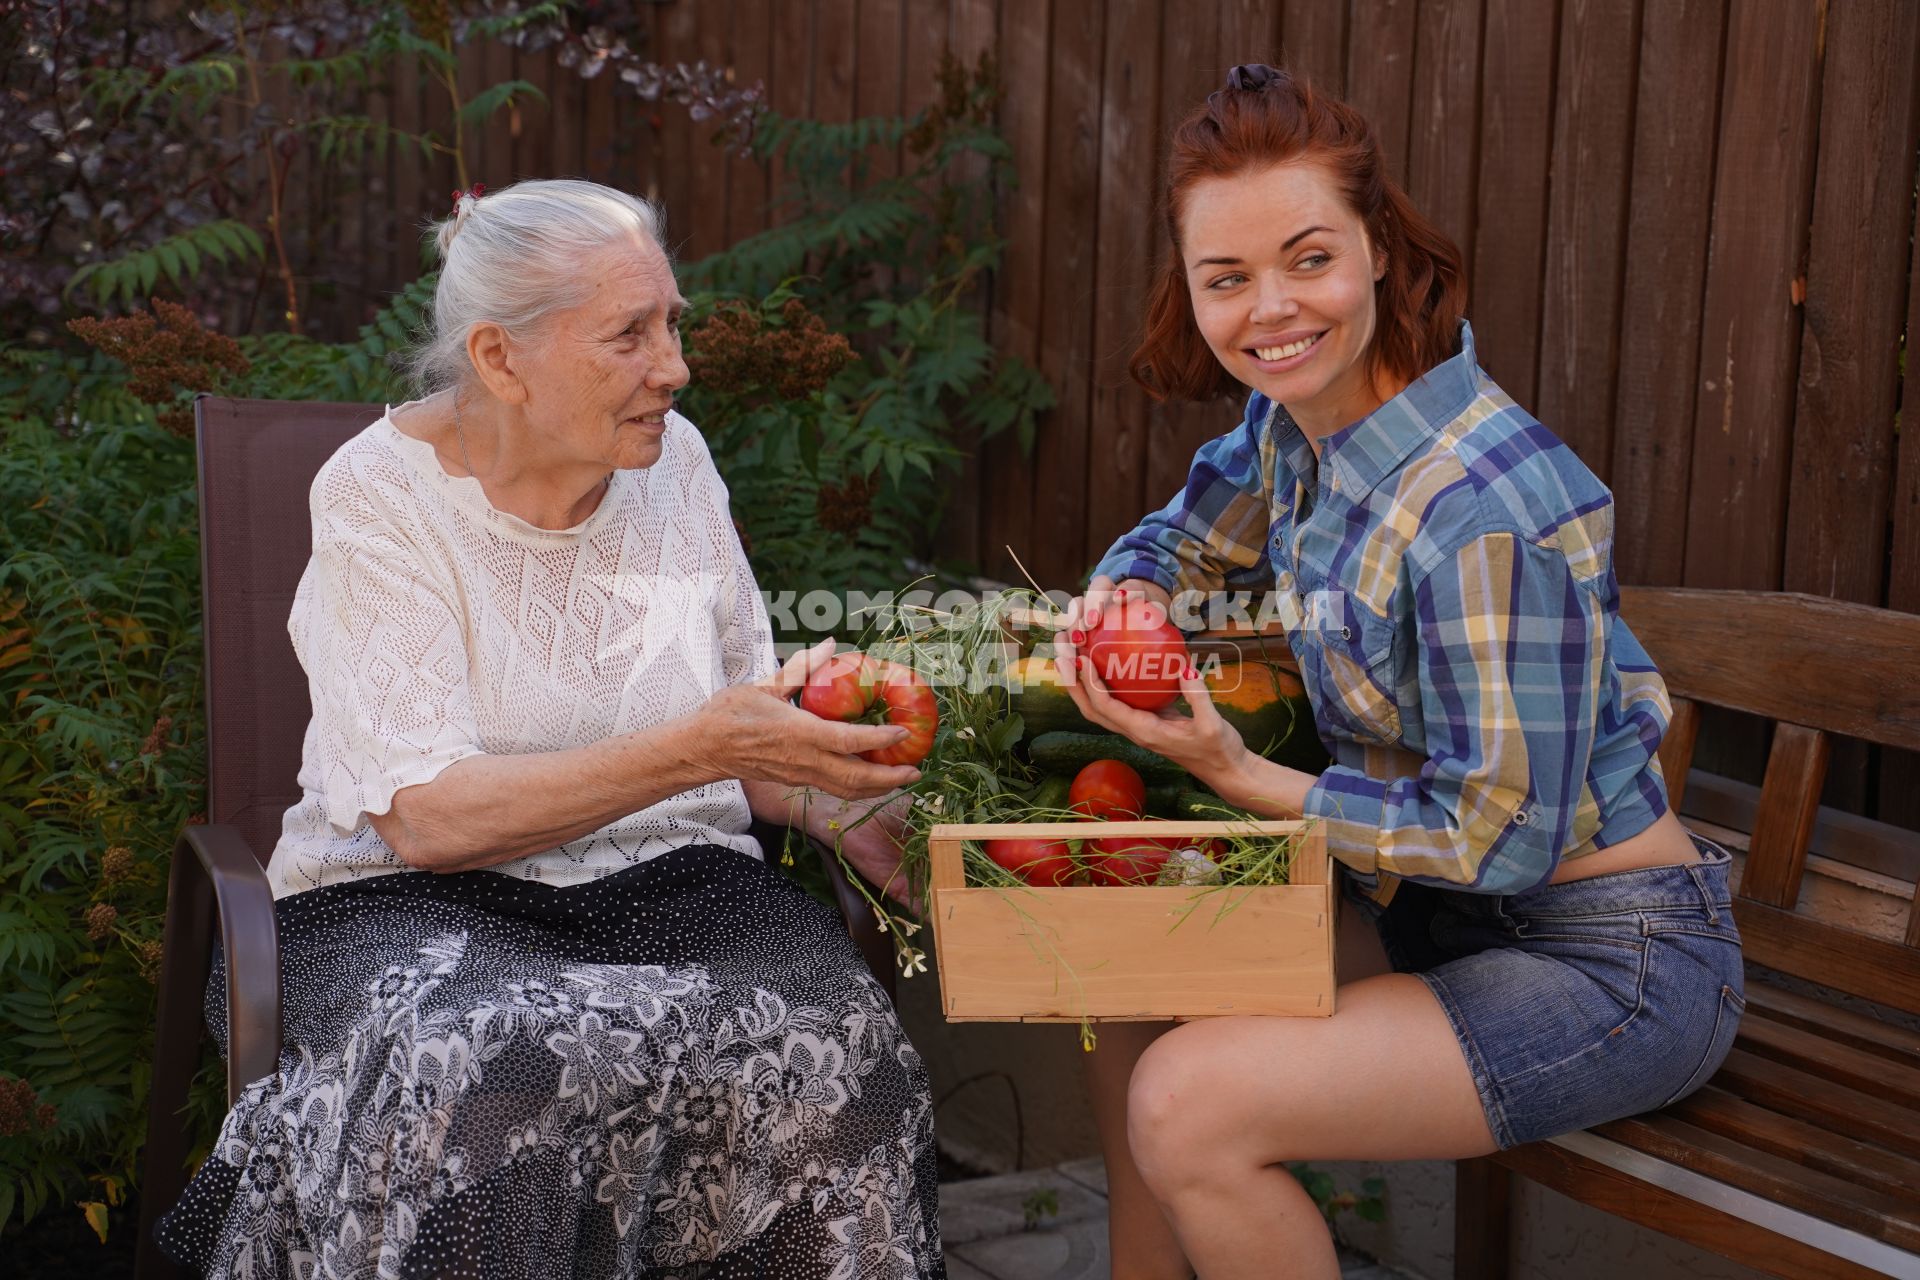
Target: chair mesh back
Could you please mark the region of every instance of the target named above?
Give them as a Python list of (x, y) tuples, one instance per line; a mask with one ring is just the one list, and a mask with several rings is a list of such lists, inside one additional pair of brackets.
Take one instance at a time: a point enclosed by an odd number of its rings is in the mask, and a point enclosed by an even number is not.
[(278, 839), (284, 814), (301, 796), (296, 780), (304, 734), (311, 713), (306, 679), (293, 651), (287, 625), (293, 596), (310, 554), (309, 489), (319, 468), (340, 446), (381, 415), (381, 406), (201, 398), (196, 403), (202, 550), (205, 669), (209, 744), (209, 821), (235, 825), (264, 864)]

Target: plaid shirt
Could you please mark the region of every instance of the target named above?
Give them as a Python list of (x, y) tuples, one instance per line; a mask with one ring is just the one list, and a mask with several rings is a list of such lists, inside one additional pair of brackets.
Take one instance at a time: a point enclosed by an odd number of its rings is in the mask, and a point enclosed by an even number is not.
[(1571, 452), (1478, 369), (1470, 327), (1462, 326), (1461, 350), (1363, 420), (1326, 439), (1318, 458), (1285, 409), (1254, 393), (1240, 427), (1198, 450), (1184, 491), (1113, 545), (1095, 572), (1154, 581), (1173, 591), (1270, 590), (1334, 761), (1309, 792), (1306, 816), (1324, 821), (1330, 851), (1384, 902), (1395, 876), (1453, 888), (1512, 894), (1546, 882), (1561, 860), (1617, 843), (1648, 828), (1668, 807), (1656, 752), (1671, 712), (1664, 685), (1644, 649), (1620, 619), (1611, 557), (1612, 495)]

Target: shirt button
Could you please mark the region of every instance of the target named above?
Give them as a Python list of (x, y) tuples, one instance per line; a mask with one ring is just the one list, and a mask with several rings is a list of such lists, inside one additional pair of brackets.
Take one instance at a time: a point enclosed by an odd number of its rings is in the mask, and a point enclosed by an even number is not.
[(1512, 821), (1514, 825), (1523, 827), (1530, 825), (1531, 819), (1530, 815), (1526, 809), (1516, 810), (1513, 816)]

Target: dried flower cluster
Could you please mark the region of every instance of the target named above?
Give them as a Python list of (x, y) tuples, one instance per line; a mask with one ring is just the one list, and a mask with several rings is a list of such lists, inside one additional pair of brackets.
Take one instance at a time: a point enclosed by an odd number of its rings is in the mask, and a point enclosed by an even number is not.
[(159, 716), (140, 748), (140, 755), (154, 755), (164, 750), (167, 745), (167, 736), (173, 726), (174, 720), (172, 716), (164, 714)]
[(247, 374), (250, 365), (235, 340), (205, 328), (189, 308), (157, 298), (152, 301), (153, 310), (116, 318), (80, 317), (69, 322), (69, 329), (84, 341), (128, 366), (130, 393), (156, 409), (156, 421), (165, 429), (182, 437), (192, 435), (191, 406), (181, 394), (220, 390), (227, 380)]
[(148, 940), (140, 944), (138, 948), (140, 976), (150, 984), (158, 984), (164, 952), (163, 943), (159, 940)]
[(790, 299), (781, 310), (779, 324), (769, 325), (758, 310), (739, 302), (722, 302), (692, 334), (692, 349), (686, 358), (693, 378), (698, 382), (750, 400), (761, 390), (778, 400), (802, 400), (819, 393), (838, 372), (857, 358), (844, 335), (830, 330), (820, 317), (808, 311), (799, 299)]
[(871, 521), (875, 485), (867, 475), (853, 475), (842, 485), (822, 484), (816, 496), (816, 516), (821, 527), (833, 533), (851, 534), (867, 526)]
[(53, 1128), (57, 1121), (57, 1110), (51, 1105), (40, 1103), (36, 1091), (22, 1078), (0, 1078), (0, 1137), (18, 1136), (36, 1129), (43, 1130)]
[(101, 858), (100, 873), (102, 883), (108, 886), (115, 885), (128, 878), (135, 868), (135, 856), (131, 848), (121, 845), (116, 845), (105, 850)]
[(104, 941), (111, 936), (119, 915), (117, 908), (111, 904), (102, 902), (93, 904), (84, 914), (88, 939), (96, 943)]

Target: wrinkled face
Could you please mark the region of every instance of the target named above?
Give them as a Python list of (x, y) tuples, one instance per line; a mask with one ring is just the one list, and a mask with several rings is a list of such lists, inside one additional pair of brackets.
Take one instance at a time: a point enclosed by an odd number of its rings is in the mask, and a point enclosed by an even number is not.
[(1376, 323), (1375, 283), (1385, 271), (1361, 223), (1321, 164), (1298, 160), (1253, 173), (1203, 180), (1191, 187), (1180, 219), (1183, 260), (1194, 316), (1206, 342), (1231, 376), (1284, 405), (1310, 435), (1326, 435), (1364, 417), (1382, 403), (1365, 369)]
[(515, 365), (527, 389), (526, 417), (545, 448), (558, 460), (629, 469), (649, 467), (661, 457), (665, 415), (672, 406), (674, 393), (688, 383), (688, 369), (682, 357), (679, 324), (685, 305), (663, 251), (642, 236), (609, 245), (580, 267), (593, 289), (584, 303), (552, 316), (546, 338)]

